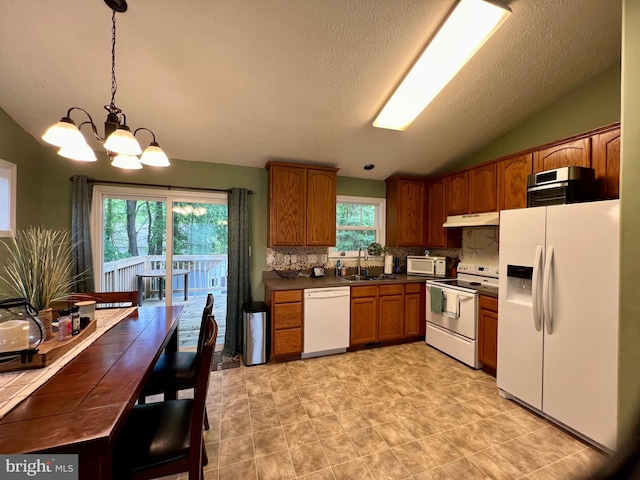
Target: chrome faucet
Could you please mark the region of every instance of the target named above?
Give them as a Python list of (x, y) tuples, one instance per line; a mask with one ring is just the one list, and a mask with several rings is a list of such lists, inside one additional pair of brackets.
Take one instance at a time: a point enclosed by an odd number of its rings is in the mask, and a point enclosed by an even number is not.
[(363, 247), (360, 247), (358, 253), (357, 264), (356, 271), (356, 275), (359, 276), (361, 275), (361, 253), (363, 249)]

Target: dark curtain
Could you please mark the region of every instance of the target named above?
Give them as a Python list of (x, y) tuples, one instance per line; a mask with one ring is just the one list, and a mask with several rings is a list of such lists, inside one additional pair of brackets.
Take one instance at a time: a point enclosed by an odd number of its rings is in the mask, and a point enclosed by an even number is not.
[(89, 183), (87, 176), (72, 176), (72, 222), (71, 233), (74, 244), (72, 254), (75, 259), (75, 269), (74, 274), (80, 276), (76, 283), (76, 287), (75, 291), (79, 293), (95, 291), (94, 282), (91, 245), (90, 224), (90, 211), (92, 196), (93, 185)]
[(226, 330), (223, 354), (229, 356), (236, 355), (242, 353), (243, 332), (242, 317), (242, 307), (245, 302), (251, 302), (250, 267), (249, 246), (250, 248), (249, 228), (248, 189), (232, 188), (228, 198), (228, 270)]

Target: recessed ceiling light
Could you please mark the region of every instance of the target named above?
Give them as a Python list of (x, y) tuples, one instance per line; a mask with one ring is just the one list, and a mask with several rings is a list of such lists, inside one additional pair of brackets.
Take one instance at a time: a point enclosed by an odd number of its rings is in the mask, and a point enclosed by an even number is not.
[(373, 164), (367, 164), (363, 167), (365, 171), (366, 170), (371, 170), (375, 168), (375, 165)]

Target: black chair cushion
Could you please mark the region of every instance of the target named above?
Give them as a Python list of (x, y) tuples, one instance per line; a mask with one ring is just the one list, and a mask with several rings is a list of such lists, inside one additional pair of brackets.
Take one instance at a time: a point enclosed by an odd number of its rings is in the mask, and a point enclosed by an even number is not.
[(136, 405), (128, 418), (124, 428), (118, 438), (115, 448), (115, 460), (114, 467), (117, 472), (135, 472), (139, 470), (147, 469), (151, 466), (158, 466), (181, 457), (186, 458), (188, 454), (192, 416), (193, 399), (181, 399), (143, 405)]
[(194, 383), (197, 356), (196, 352), (189, 352), (180, 351), (169, 354), (162, 353), (155, 365), (145, 388), (153, 388), (153, 385), (166, 385), (175, 383), (190, 382)]

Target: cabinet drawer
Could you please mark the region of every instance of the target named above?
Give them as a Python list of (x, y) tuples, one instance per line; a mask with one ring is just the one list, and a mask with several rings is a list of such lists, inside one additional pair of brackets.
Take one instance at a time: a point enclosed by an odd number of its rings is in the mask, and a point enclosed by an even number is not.
[(273, 345), (273, 354), (276, 355), (292, 353), (298, 353), (302, 352), (302, 328), (293, 328), (295, 329), (279, 330), (274, 332)]
[(401, 295), (403, 292), (403, 285), (401, 284), (394, 284), (390, 285), (380, 285), (379, 288), (379, 292), (380, 296), (391, 295)]
[(272, 313), (273, 317), (272, 320), (274, 329), (278, 329), (298, 327), (302, 327), (302, 303), (297, 303), (277, 304), (273, 305)]
[(405, 285), (405, 293), (420, 293), (421, 289), (424, 285), (424, 283), (408, 283), (406, 284)]
[(360, 287), (352, 287), (350, 292), (351, 298), (368, 297), (374, 297), (378, 295), (378, 286), (364, 286)]
[(273, 302), (275, 303), (302, 302), (302, 290), (284, 290), (280, 291), (273, 291)]
[(480, 308), (488, 310), (495, 312), (498, 312), (498, 298), (491, 297), (484, 295), (479, 295), (479, 304)]

